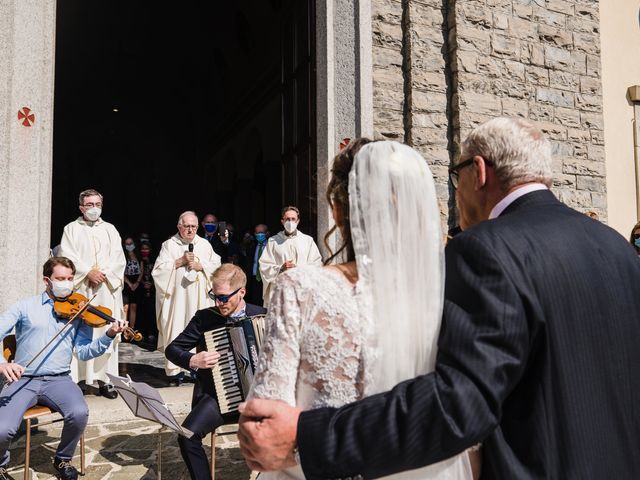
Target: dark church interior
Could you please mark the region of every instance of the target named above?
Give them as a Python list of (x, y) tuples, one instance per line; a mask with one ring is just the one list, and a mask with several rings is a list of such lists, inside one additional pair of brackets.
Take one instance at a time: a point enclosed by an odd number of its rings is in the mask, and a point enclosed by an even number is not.
[(78, 216), (78, 192), (93, 187), (104, 195), (103, 218), (116, 226), (122, 236), (148, 232), (156, 246), (175, 232), (177, 217), (184, 210), (195, 210), (200, 217), (211, 211), (221, 220), (234, 224), (237, 237), (258, 223), (267, 223), (273, 234), (280, 229), (279, 219), (281, 206), (294, 203), (301, 208), (301, 229), (315, 236), (316, 201), (315, 168), (313, 1), (277, 0), (254, 2), (150, 2), (115, 0), (104, 2), (65, 0), (57, 2), (57, 16), (52, 225), (51, 246), (58, 245), (64, 226)]

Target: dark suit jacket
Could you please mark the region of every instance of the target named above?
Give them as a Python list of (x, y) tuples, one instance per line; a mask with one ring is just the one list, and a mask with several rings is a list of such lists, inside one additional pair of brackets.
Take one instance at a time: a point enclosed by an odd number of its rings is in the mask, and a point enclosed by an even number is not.
[[(194, 354), (189, 351), (196, 347), (197, 353), (206, 349), (203, 332), (224, 326), (228, 319), (220, 315), (215, 307), (198, 310), (183, 332), (168, 345), (165, 350), (165, 355), (167, 359), (184, 369), (190, 370), (189, 363), (191, 358)], [(215, 397), (215, 389), (211, 369), (200, 369), (196, 372), (197, 382), (194, 392), (193, 399), (194, 405), (202, 392)], [(252, 316), (266, 313), (266, 309), (246, 302), (246, 316)]]
[(519, 198), (497, 219), (486, 221), (450, 240), (446, 250), (446, 303), (435, 372), (398, 385), (393, 390), (341, 408), (303, 412), (298, 423), (298, 443), (306, 479), (334, 478), (361, 475), (374, 478), (436, 462), (483, 441), (483, 478), (516, 480), (535, 479), (640, 479), (640, 383), (636, 377), (640, 368), (640, 261), (628, 243), (612, 229), (563, 205), (548, 191), (536, 191)]

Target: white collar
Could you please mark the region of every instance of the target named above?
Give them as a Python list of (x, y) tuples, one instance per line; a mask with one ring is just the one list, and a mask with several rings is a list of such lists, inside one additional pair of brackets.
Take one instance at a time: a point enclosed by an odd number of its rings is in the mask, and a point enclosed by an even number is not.
[(548, 190), (547, 186), (541, 183), (531, 183), (514, 190), (497, 203), (491, 211), (488, 219), (494, 219), (501, 215), (506, 208), (517, 199), (531, 192), (541, 190)]

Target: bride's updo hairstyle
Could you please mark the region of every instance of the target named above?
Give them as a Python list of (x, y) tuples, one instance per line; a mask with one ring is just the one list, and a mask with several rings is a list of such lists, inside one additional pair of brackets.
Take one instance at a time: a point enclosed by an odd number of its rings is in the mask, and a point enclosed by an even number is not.
[[(353, 140), (342, 150), (338, 153), (334, 159), (331, 170), (331, 175), (326, 194), (326, 198), (329, 205), (335, 209), (339, 218), (335, 225), (324, 235), (324, 244), (330, 255), (324, 262), (325, 265), (331, 263), (337, 256), (346, 251), (346, 261), (351, 261), (355, 260), (355, 255), (351, 235), (349, 212), (349, 193), (348, 189), (349, 181), (349, 175), (357, 152), (365, 145), (373, 141), (366, 138), (358, 138)], [(329, 239), (339, 227), (342, 240), (342, 244), (334, 254), (329, 244)]]

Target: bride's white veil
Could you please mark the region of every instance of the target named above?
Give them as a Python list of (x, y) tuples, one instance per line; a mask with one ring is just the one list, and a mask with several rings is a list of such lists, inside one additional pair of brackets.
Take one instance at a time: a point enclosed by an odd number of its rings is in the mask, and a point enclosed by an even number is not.
[(357, 291), (361, 314), (371, 328), (371, 356), (365, 358), (365, 395), (390, 389), (399, 382), (433, 370), (442, 311), (444, 282), (444, 263), (439, 211), (432, 174), (425, 160), (412, 148), (393, 141), (381, 141), (365, 144), (356, 155), (349, 177), (350, 226), (359, 277)]

